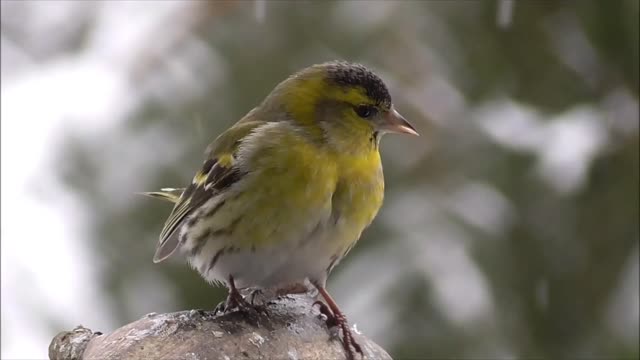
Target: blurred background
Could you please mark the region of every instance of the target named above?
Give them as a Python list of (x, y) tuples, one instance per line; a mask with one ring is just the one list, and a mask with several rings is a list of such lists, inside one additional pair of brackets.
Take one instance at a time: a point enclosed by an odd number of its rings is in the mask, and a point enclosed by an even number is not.
[(638, 359), (639, 323), (639, 147), (638, 0), (589, 1), (232, 1), (1, 1), (2, 359), (45, 358), (52, 336), (80, 324), (105, 333), (150, 313), (196, 308), (212, 309), (225, 295), (225, 290), (210, 287), (179, 258), (156, 266), (151, 260), (169, 205), (133, 193), (187, 184), (202, 161), (205, 145), (261, 101), (280, 80), (303, 67), (335, 58), (360, 62), (374, 69), (389, 85), (397, 107), (424, 136), (415, 139), (387, 135), (381, 144), (387, 184), (385, 206), (356, 248), (329, 278), (329, 288), (357, 328), (383, 346), (397, 359), (533, 359)]

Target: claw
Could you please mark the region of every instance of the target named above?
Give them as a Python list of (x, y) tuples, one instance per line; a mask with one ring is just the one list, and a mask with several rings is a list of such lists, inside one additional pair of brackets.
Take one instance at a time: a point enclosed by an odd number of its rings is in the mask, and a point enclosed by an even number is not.
[(346, 317), (342, 314), (333, 300), (323, 287), (318, 287), (318, 289), (328, 303), (328, 305), (321, 301), (314, 302), (312, 306), (318, 306), (321, 313), (327, 317), (326, 324), (330, 328), (337, 326), (342, 330), (343, 338), (343, 345), (348, 360), (355, 360), (355, 353), (359, 353), (363, 359), (364, 355), (361, 347), (355, 340), (347, 321)]
[(252, 306), (255, 306), (256, 304), (256, 297), (262, 296), (263, 292), (261, 289), (254, 289), (249, 296), (250, 299), (249, 302)]
[(225, 305), (226, 301), (221, 301), (221, 302), (217, 304), (213, 311), (214, 316), (218, 314), (218, 313), (223, 314), (224, 314), (226, 309)]
[(326, 304), (321, 301), (317, 300), (319, 301), (314, 302), (312, 306), (316, 307), (316, 304), (319, 308), (320, 313), (325, 316), (327, 320), (326, 321), (327, 327), (331, 328), (338, 325), (338, 323), (336, 317)]
[(249, 302), (242, 296), (235, 286), (235, 284), (232, 276), (229, 276), (229, 293), (225, 301), (222, 302), (217, 305), (214, 310), (214, 315), (221, 314), (226, 314), (230, 312), (235, 309), (246, 312), (253, 311), (260, 313), (267, 314), (266, 307), (262, 305), (254, 305), (254, 296), (251, 297)]

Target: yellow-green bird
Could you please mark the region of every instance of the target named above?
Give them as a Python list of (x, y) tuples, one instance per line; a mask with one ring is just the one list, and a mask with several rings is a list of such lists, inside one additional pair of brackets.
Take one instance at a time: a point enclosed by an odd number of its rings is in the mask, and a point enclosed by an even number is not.
[(187, 257), (190, 264), (210, 283), (224, 283), (229, 289), (226, 310), (251, 306), (237, 290), (246, 288), (277, 289), (308, 281), (316, 287), (328, 306), (321, 303), (321, 310), (342, 329), (347, 356), (353, 359), (354, 351), (362, 353), (359, 345), (354, 341), (345, 317), (325, 288), (327, 276), (356, 243), (364, 229), (372, 222), (383, 202), (384, 182), (379, 147), (381, 136), (388, 132), (418, 135), (414, 128), (395, 110), (387, 87), (379, 77), (362, 65), (344, 62), (328, 62), (303, 69), (277, 85), (262, 103), (216, 139), (208, 148), (205, 161), (189, 186), (184, 189), (168, 189), (146, 194), (175, 202), (175, 206), (163, 228), (153, 262), (161, 262), (180, 249)]

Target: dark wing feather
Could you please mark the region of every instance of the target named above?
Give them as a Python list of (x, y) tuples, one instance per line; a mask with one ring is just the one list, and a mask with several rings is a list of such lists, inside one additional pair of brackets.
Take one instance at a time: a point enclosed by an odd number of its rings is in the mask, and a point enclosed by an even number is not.
[(202, 170), (198, 172), (193, 181), (182, 194), (166, 222), (160, 235), (160, 240), (154, 258), (154, 262), (160, 262), (172, 255), (178, 247), (180, 241), (178, 230), (191, 213), (201, 206), (214, 196), (223, 191), (241, 178), (241, 174), (239, 170), (232, 165), (228, 167), (223, 167), (217, 159), (208, 159), (203, 165)]

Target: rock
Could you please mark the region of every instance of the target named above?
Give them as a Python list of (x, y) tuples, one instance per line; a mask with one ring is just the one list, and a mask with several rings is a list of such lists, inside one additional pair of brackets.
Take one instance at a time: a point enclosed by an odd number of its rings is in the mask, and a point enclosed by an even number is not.
[[(82, 327), (56, 335), (49, 348), (50, 359), (145, 359), (225, 360), (238, 359), (323, 359), (346, 359), (345, 353), (340, 340), (332, 336), (319, 312), (312, 307), (313, 299), (305, 294), (284, 296), (267, 303), (266, 314), (255, 312), (233, 312), (223, 315), (214, 316), (212, 311), (194, 310), (163, 314), (150, 314), (141, 319), (122, 327), (107, 335), (102, 335)], [(383, 349), (365, 337), (354, 332), (355, 339), (361, 344), (366, 359), (392, 359)]]

